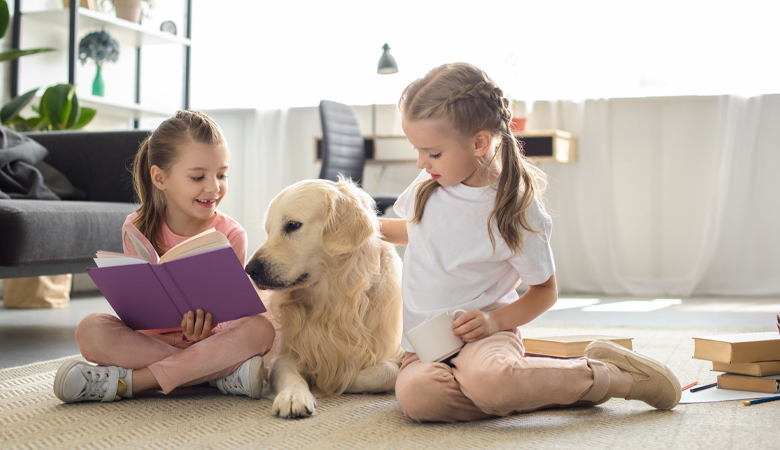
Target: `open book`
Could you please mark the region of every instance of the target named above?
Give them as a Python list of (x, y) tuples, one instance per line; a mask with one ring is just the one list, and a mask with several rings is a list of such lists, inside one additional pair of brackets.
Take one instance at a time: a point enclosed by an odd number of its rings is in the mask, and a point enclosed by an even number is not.
[(172, 328), (180, 327), (183, 314), (199, 309), (212, 314), (212, 325), (242, 317), (262, 313), (266, 310), (253, 285), (226, 237), (216, 229), (210, 229), (186, 240), (159, 257), (150, 242), (130, 223), (123, 227), (139, 256), (103, 251), (97, 251), (95, 261), (98, 268), (90, 268), (87, 272), (122, 321), (130, 328), (136, 330)]

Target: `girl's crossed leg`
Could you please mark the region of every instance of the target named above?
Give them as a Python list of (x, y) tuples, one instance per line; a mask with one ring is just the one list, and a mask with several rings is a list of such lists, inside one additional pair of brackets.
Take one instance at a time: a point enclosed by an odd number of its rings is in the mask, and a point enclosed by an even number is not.
[(610, 372), (621, 381), (628, 381), (618, 368), (592, 359), (562, 360), (548, 358), (524, 357), (522, 342), (517, 334), (510, 332), (499, 332), (487, 338), (465, 345), (459, 354), (450, 360), (450, 364), (421, 362), (415, 354), (407, 354), (397, 380), (396, 395), (404, 413), (415, 421), (439, 421), (448, 422), (469, 421), (530, 411), (564, 405), (594, 405), (622, 392), (629, 384), (613, 383), (610, 393)]
[(133, 331), (116, 317), (108, 314), (94, 313), (83, 319), (76, 331), (77, 342), (84, 358), (100, 366), (96, 367), (73, 362), (69, 368), (61, 368), (60, 384), (55, 379), (55, 393), (65, 401), (81, 401), (87, 398), (71, 399), (69, 395), (60, 395), (69, 389), (65, 380), (68, 371), (90, 372), (84, 374), (86, 386), (79, 388), (89, 392), (90, 384), (104, 384), (93, 390), (101, 401), (109, 401), (120, 396), (129, 397), (145, 390), (160, 388), (166, 394), (180, 386), (188, 386), (216, 380), (215, 385), (224, 393), (241, 394), (259, 398), (262, 387), (263, 366), (261, 357), (270, 350), (274, 337), (274, 328), (268, 319), (260, 315), (246, 317), (232, 321), (222, 329), (205, 339), (196, 343), (182, 341), (182, 332), (159, 334)]

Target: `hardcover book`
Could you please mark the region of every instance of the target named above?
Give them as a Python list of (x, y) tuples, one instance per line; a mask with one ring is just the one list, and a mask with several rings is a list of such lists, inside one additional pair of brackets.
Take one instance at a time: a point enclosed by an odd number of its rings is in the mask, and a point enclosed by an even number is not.
[(534, 355), (551, 356), (561, 358), (583, 357), (585, 349), (589, 343), (598, 338), (609, 340), (630, 350), (632, 349), (632, 338), (610, 336), (598, 335), (572, 335), (570, 336), (562, 336), (527, 338), (523, 338), (526, 353), (530, 356)]
[(128, 235), (139, 256), (110, 252), (98, 251), (95, 260), (98, 268), (90, 268), (87, 272), (121, 320), (130, 328), (136, 330), (179, 328), (184, 314), (199, 309), (212, 314), (212, 325), (219, 323), (265, 312), (265, 308), (258, 294), (226, 237), (216, 230), (211, 229), (192, 237), (172, 248), (160, 258), (149, 241), (131, 223), (122, 228)]
[(763, 377), (756, 377), (725, 373), (717, 376), (718, 387), (726, 389), (731, 389), (753, 391), (771, 393), (777, 393), (780, 386), (780, 375), (775, 375)]
[(767, 361), (751, 363), (739, 363), (731, 364), (714, 361), (713, 364), (713, 371), (717, 371), (745, 375), (761, 377), (780, 374), (780, 361)]
[(732, 364), (741, 363), (749, 363), (765, 361), (775, 361), (780, 360), (780, 332), (770, 332), (746, 333), (698, 337), (694, 337), (695, 348), (693, 358)]

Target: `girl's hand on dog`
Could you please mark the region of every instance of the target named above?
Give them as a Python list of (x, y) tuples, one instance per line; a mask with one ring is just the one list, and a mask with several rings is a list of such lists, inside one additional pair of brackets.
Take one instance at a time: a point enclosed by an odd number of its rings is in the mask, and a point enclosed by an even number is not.
[(498, 321), (492, 314), (477, 310), (473, 310), (463, 314), (453, 322), (453, 333), (467, 343), (471, 343), (489, 336), (499, 331)]
[(183, 316), (181, 325), (182, 329), (182, 332), (187, 340), (195, 342), (205, 339), (209, 336), (212, 328), (212, 315), (209, 313), (204, 313), (203, 309), (198, 309), (194, 314), (191, 310)]

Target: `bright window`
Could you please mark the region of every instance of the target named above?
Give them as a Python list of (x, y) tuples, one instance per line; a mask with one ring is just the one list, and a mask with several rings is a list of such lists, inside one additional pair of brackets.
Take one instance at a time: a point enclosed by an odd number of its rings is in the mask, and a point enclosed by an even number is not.
[[(405, 85), (440, 63), (456, 61), (473, 62), (496, 80), (509, 96), (524, 100), (693, 94), (756, 93), (780, 92), (780, 64), (777, 59), (776, 21), (780, 14), (780, 2), (753, 0), (726, 3), (718, 1), (484, 1), (478, 2), (399, 0), (388, 2), (354, 1), (215, 1), (195, 0), (193, 10), (193, 47), (192, 102), (197, 108), (264, 108), (284, 106), (311, 106), (326, 98), (350, 104), (395, 103)], [(393, 75), (375, 74), (383, 43), (388, 42), (401, 71)]]

